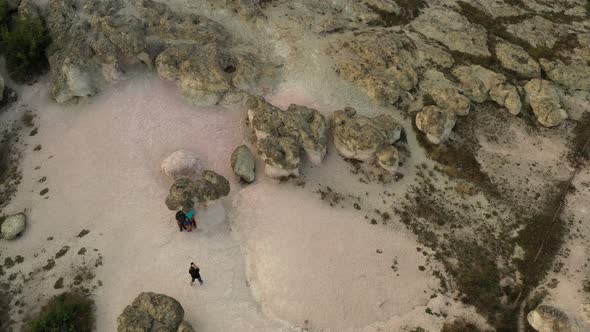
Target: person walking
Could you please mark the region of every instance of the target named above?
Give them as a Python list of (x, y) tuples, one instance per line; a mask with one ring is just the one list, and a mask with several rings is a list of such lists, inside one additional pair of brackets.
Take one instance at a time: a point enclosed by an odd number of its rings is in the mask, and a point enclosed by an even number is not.
[(193, 285), (195, 280), (198, 280), (201, 286), (203, 283), (203, 281), (200, 274), (200, 268), (193, 262), (192, 261), (190, 265), (189, 274), (190, 274), (192, 279), (190, 283), (191, 287)]

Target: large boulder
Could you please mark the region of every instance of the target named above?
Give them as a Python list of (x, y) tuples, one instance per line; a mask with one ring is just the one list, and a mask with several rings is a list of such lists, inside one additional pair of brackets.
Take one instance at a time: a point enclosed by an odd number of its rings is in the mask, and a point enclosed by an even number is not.
[(351, 108), (345, 108), (344, 110), (340, 110), (333, 113), (330, 121), (335, 147), (339, 154), (347, 158), (363, 161), (374, 161), (376, 157), (376, 153), (384, 148), (393, 144), (400, 138), (403, 128), (390, 114), (384, 114), (371, 118), (363, 116), (358, 116), (355, 109)]
[(117, 332), (150, 332), (154, 331), (165, 332), (195, 332), (190, 324), (183, 320), (184, 316), (184, 310), (179, 302), (173, 298), (163, 294), (159, 294), (151, 292), (141, 292), (135, 299), (132, 304), (127, 306), (117, 320), (118, 325)]
[(455, 114), (446, 112), (438, 107), (436, 106), (425, 106), (416, 116), (415, 123), (419, 130), (426, 134), (428, 140), (434, 144), (439, 144), (447, 138), (451, 133), (456, 122), (456, 118)]
[(527, 94), (527, 99), (538, 121), (544, 126), (549, 127), (553, 127), (558, 125), (568, 118), (568, 114), (561, 106), (559, 94), (555, 86), (549, 81), (538, 79), (533, 79), (526, 84), (524, 88)]
[(265, 173), (273, 177), (281, 177), (299, 174), (300, 154), (304, 150), (311, 163), (320, 164), (327, 153), (327, 124), (324, 116), (316, 110), (301, 105), (290, 105), (285, 112), (267, 102), (264, 98), (252, 95), (246, 103), (249, 122), (255, 133), (257, 140), (258, 153), (266, 162)]
[(170, 210), (190, 210), (197, 204), (202, 204), (219, 199), (228, 195), (230, 191), (230, 186), (229, 181), (222, 176), (210, 170), (205, 170), (199, 177), (195, 178), (181, 177), (175, 180), (170, 189), (170, 191), (165, 203)]
[(203, 167), (201, 162), (194, 154), (189, 151), (183, 150), (178, 150), (170, 155), (162, 161), (161, 166), (162, 171), (168, 176), (175, 180), (181, 177), (190, 177), (190, 178), (199, 176), (203, 171)]
[(12, 240), (24, 231), (26, 227), (26, 216), (22, 213), (7, 217), (1, 225), (0, 232), (1, 237), (8, 240)]
[(533, 310), (528, 313), (527, 318), (530, 325), (538, 332), (579, 332), (588, 331), (589, 326), (569, 315), (561, 309), (556, 306), (550, 304), (542, 303)]
[(248, 183), (254, 182), (256, 173), (255, 171), (256, 161), (254, 156), (248, 147), (243, 144), (235, 149), (231, 156), (231, 166), (234, 172), (239, 178)]

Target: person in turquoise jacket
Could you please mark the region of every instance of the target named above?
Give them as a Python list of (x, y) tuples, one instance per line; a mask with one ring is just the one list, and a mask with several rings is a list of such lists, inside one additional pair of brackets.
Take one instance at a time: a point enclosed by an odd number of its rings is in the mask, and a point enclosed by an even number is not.
[(197, 224), (195, 218), (196, 213), (194, 209), (191, 209), (186, 215), (187, 219), (190, 221), (190, 225), (194, 227), (195, 229), (197, 228)]

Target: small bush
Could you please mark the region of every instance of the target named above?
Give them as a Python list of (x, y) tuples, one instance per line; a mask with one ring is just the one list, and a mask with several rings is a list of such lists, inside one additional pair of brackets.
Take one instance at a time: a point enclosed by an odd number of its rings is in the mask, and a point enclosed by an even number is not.
[(94, 305), (94, 301), (82, 295), (71, 292), (67, 292), (52, 298), (42, 309), (37, 318), (32, 321), (31, 326), (31, 332), (91, 332), (94, 324), (94, 314), (93, 309)]
[(50, 42), (50, 38), (46, 29), (40, 21), (25, 19), (17, 19), (12, 29), (4, 27), (0, 35), (0, 48), (6, 60), (7, 68), (11, 77), (16, 80), (23, 81), (27, 81), (40, 74), (47, 68), (47, 61), (45, 51)]

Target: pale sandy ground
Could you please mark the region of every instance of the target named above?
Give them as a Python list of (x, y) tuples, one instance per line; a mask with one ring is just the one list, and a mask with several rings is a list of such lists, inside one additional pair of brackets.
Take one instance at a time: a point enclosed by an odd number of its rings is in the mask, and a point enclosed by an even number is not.
[[(199, 331), (288, 331), (291, 325), (326, 331), (373, 329), (396, 317), (413, 317), (389, 323), (385, 329), (399, 329), (404, 326), (438, 327), (442, 321), (423, 313), (438, 282), (429, 271), (419, 271), (418, 266), (424, 264), (424, 256), (415, 250), (419, 245), (399, 227), (371, 225), (350, 207), (336, 209), (319, 200), (315, 184), (334, 182), (333, 187), (351, 193), (366, 188), (347, 181), (347, 165), (333, 153), (323, 167), (305, 170), (309, 183), (304, 189), (261, 177), (258, 183), (243, 189), (234, 181), (229, 166), (229, 157), (233, 149), (244, 141), (244, 112), (219, 108), (196, 109), (187, 105), (172, 86), (154, 77), (140, 75), (80, 105), (62, 106), (49, 102), (46, 82), (22, 90), (21, 100), (38, 110), (39, 135), (26, 138), (29, 144), (23, 162), (23, 184), (6, 212), (29, 210), (29, 226), (23, 237), (13, 242), (0, 242), (3, 256), (23, 255), (26, 261), (8, 272), (19, 270), (25, 275), (42, 266), (64, 245), (72, 247), (65, 256), (56, 260), (56, 267), (49, 271), (37, 271), (24, 287), (22, 297), (30, 311), (59, 290), (52, 289), (56, 280), (63, 276), (66, 287), (71, 284), (78, 264), (92, 265), (102, 255), (104, 264), (95, 268), (96, 278), (84, 285), (102, 284), (94, 293), (97, 305), (97, 331), (116, 330), (116, 316), (141, 290), (161, 292), (177, 298), (186, 309), (186, 317)], [(172, 213), (163, 205), (170, 183), (159, 170), (159, 163), (168, 154), (179, 148), (192, 150), (202, 158), (206, 166), (232, 179), (233, 192), (230, 197), (200, 213), (200, 230), (191, 234), (177, 232)], [(190, 288), (187, 267), (192, 260), (201, 265), (206, 285)], [(37, 194), (45, 187), (49, 188), (48, 200)], [(83, 228), (92, 231), (83, 238), (75, 237)], [(275, 99), (285, 102), (289, 93), (279, 93)], [(89, 248), (85, 256), (75, 254), (82, 247)], [(453, 303), (440, 303), (452, 314)], [(390, 268), (395, 258), (398, 262), (396, 273)], [(36, 144), (42, 144), (42, 151), (31, 151)], [(36, 181), (44, 175), (48, 179), (43, 185)], [(294, 92), (293, 99), (306, 99)], [(384, 189), (378, 186), (371, 195)]]

